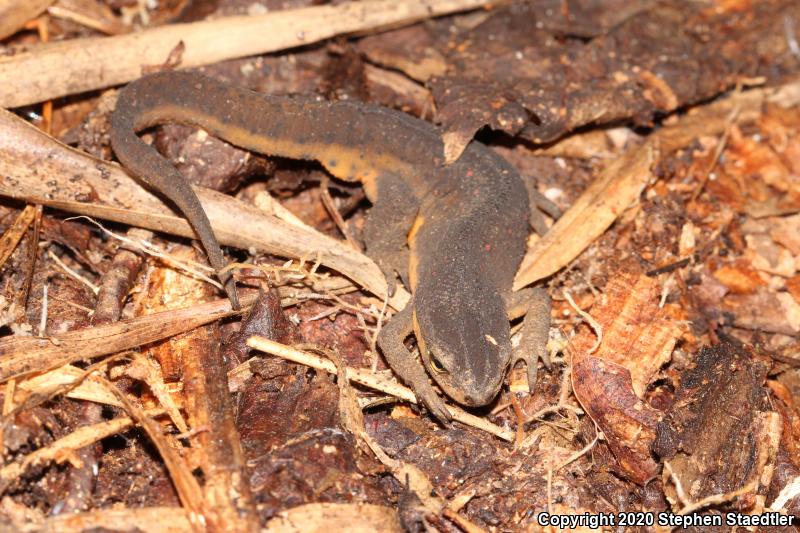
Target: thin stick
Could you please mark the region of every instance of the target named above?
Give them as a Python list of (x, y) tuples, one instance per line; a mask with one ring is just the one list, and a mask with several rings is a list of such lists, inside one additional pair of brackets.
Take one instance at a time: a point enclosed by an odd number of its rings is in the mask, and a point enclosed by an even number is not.
[(603, 336), (603, 328), (591, 315), (579, 308), (573, 299), (569, 291), (565, 290), (563, 293), (565, 298), (576, 313), (586, 321), (595, 332), (596, 338), (595, 344), (588, 350), (587, 354), (593, 354), (598, 349), (602, 342)]
[(93, 294), (97, 295), (99, 288), (98, 286), (90, 281), (68, 266), (51, 250), (48, 251), (48, 256), (68, 275), (79, 282), (85, 285), (91, 290)]
[(724, 503), (729, 502), (742, 495), (755, 491), (759, 485), (757, 479), (736, 490), (721, 494), (716, 494), (706, 497), (683, 508), (675, 514), (682, 515), (689, 515), (703, 508)]
[[(731, 112), (728, 119), (728, 123), (721, 137), (718, 142), (712, 158), (704, 172), (699, 184), (692, 195), (691, 200), (693, 203), (699, 197), (706, 185), (722, 154), (726, 147), (733, 127), (736, 123), (741, 110), (741, 105), (737, 104)], [(741, 94), (741, 85), (737, 89), (737, 94)]]
[(348, 244), (355, 249), (360, 251), (359, 245), (351, 235), (341, 214), (336, 206), (330, 193), (329, 184), (330, 180), (326, 175), (321, 181), (320, 185), (321, 197), (324, 205), (329, 215)]

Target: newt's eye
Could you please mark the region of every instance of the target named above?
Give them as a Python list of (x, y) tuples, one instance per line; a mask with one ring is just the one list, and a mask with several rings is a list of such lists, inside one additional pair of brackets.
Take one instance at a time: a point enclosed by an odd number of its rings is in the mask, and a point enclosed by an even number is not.
[(447, 371), (443, 364), (434, 356), (432, 352), (428, 352), (428, 357), (431, 366), (434, 371), (438, 373), (446, 373)]

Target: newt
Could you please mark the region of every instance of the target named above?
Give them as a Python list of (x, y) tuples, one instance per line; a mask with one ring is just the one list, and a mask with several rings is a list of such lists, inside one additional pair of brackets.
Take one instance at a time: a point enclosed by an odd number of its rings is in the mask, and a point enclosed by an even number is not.
[[(526, 362), (529, 380), (534, 382), (538, 358), (544, 358), (549, 324), (549, 300), (542, 288), (511, 293), (513, 279), (523, 256), (531, 225), (539, 232), (547, 230), (540, 210), (557, 217), (558, 208), (526, 185), (514, 167), (488, 147), (474, 140), (456, 162), (445, 166), (441, 134), (432, 124), (395, 110), (357, 102), (326, 102), (310, 98), (267, 95), (232, 86), (199, 74), (183, 72), (162, 72), (140, 78), (121, 89), (112, 119), (111, 143), (118, 160), (132, 173), (174, 203), (191, 224), (202, 243), (213, 268), (219, 272), (226, 265), (218, 241), (196, 195), (177, 169), (136, 134), (151, 127), (170, 122), (196, 126), (236, 146), (266, 155), (317, 161), (336, 179), (361, 183), (372, 205), (362, 233), (367, 253), (382, 268), (392, 293), (396, 272), (412, 291), (410, 302), (381, 329), (376, 342), (392, 370), (414, 390), (416, 397), (442, 422), (451, 419), (446, 405), (430, 383), (429, 375), (451, 399), (468, 406), (484, 406), (497, 395), (512, 359), (509, 317), (519, 317), (527, 310), (520, 349), (514, 352), (513, 360)], [(229, 274), (220, 275), (233, 306), (239, 307), (233, 278)], [(414, 333), (423, 364), (410, 353), (403, 342)]]

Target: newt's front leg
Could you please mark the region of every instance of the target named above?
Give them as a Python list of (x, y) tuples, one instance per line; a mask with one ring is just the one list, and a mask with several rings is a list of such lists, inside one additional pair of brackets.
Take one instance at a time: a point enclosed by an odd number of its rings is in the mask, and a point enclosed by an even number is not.
[(412, 298), (403, 310), (396, 314), (381, 330), (378, 336), (377, 343), (392, 370), (408, 385), (412, 388), (419, 401), (423, 403), (435, 418), (444, 424), (450, 421), (451, 415), (444, 402), (432, 386), (422, 363), (413, 356), (404, 345), (404, 341), (412, 332), (412, 318), (414, 302)]
[(532, 392), (536, 386), (539, 359), (548, 369), (550, 365), (549, 354), (547, 350), (547, 343), (549, 339), (551, 300), (546, 291), (541, 288), (528, 288), (514, 293), (506, 300), (509, 319), (517, 318), (524, 315), (523, 325), (520, 331), (520, 342), (513, 352), (511, 365), (512, 369), (520, 360), (526, 363), (529, 387)]
[(365, 223), (363, 234), (367, 255), (377, 263), (387, 279), (389, 296), (393, 295), (395, 288), (395, 272), (399, 275), (404, 284), (408, 285), (409, 252), (406, 243), (406, 238), (418, 211), (419, 203), (411, 188), (398, 177), (390, 174), (382, 174), (375, 178), (373, 182), (364, 186), (368, 197), (373, 204)]

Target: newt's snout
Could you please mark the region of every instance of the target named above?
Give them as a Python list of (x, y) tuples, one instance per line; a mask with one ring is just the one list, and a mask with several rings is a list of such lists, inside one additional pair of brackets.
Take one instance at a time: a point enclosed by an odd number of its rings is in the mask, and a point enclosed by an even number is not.
[(422, 351), (422, 357), (431, 376), (445, 393), (461, 404), (476, 407), (486, 405), (492, 401), (500, 389), (511, 354), (510, 329), (503, 308), (503, 303), (499, 296), (484, 293), (481, 298), (460, 300), (453, 306), (453, 299), (440, 294), (437, 289), (430, 295), (423, 289), (423, 296), (439, 296), (431, 306), (419, 306), (415, 309), (416, 317), (416, 335)]

